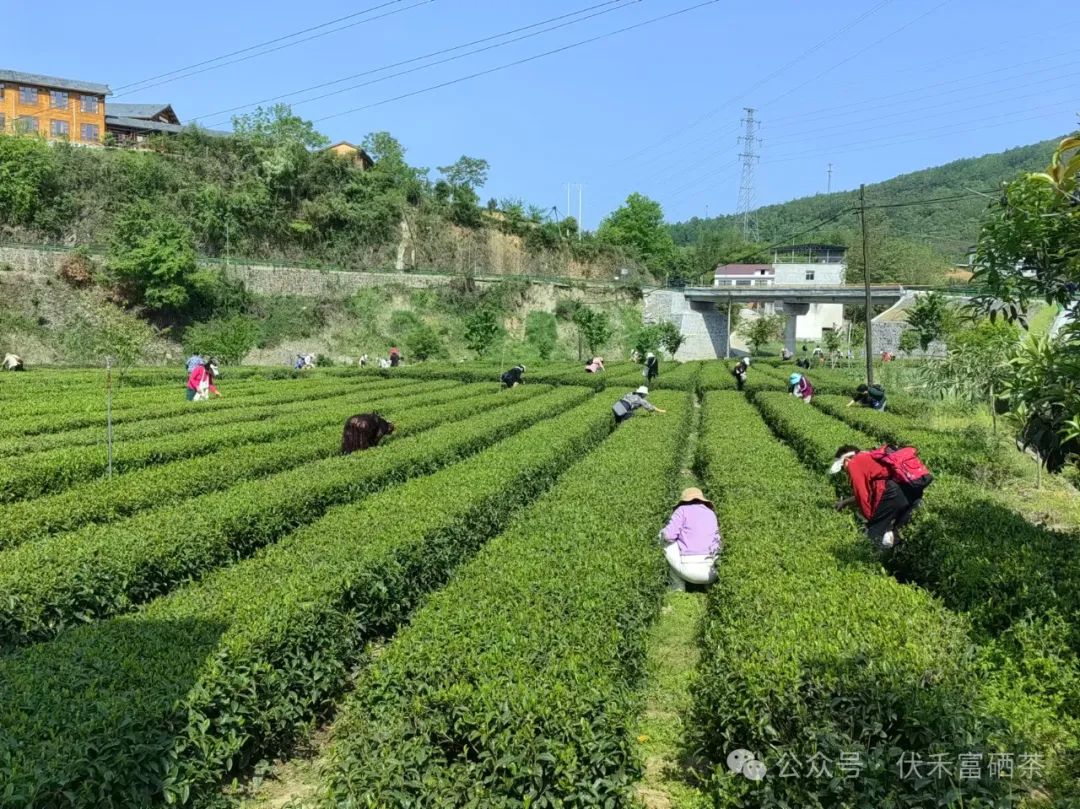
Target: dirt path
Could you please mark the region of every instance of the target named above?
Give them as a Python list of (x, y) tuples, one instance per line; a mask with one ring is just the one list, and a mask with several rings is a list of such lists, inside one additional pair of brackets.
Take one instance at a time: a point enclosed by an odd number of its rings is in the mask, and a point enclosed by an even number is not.
[[(637, 788), (638, 799), (646, 809), (703, 809), (709, 805), (704, 794), (694, 785), (693, 766), (683, 758), (684, 723), (692, 704), (690, 690), (699, 656), (697, 640), (699, 624), (705, 609), (706, 595), (702, 592), (668, 592), (651, 636), (648, 651), (648, 667), (644, 709), (637, 728), (637, 736), (646, 773)], [(700, 402), (695, 401), (695, 416), (688, 441), (680, 488), (701, 485), (692, 469), (700, 417)]]

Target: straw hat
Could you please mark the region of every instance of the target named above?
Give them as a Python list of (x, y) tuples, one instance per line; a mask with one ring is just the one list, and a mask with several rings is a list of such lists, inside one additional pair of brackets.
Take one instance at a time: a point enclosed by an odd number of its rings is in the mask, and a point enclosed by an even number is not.
[(691, 487), (684, 490), (680, 496), (679, 500), (679, 504), (686, 504), (696, 502), (700, 502), (712, 508), (713, 504), (705, 496), (701, 489), (696, 487)]
[(646, 396), (649, 394), (649, 390), (647, 386), (643, 385), (636, 389), (635, 393), (642, 396)]

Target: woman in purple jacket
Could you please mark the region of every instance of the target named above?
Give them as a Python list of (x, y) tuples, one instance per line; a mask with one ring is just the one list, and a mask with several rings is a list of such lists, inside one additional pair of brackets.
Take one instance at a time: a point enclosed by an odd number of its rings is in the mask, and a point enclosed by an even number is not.
[(722, 550), (722, 541), (713, 505), (697, 487), (684, 490), (667, 526), (660, 533), (661, 542), (667, 543), (665, 554), (669, 564), (671, 589), (683, 591), (686, 583), (707, 584), (715, 580), (715, 560)]

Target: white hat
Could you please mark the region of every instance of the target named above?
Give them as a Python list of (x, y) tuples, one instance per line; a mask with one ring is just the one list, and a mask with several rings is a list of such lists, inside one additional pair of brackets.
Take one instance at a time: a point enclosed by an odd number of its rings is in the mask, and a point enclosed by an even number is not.
[(750, 357), (745, 357), (744, 359), (743, 357), (743, 362), (748, 366), (750, 365), (751, 359)]
[(639, 395), (646, 396), (649, 394), (649, 390), (647, 386), (642, 385), (634, 392)]
[(843, 470), (844, 461), (856, 456), (856, 451), (850, 451), (841, 455), (835, 459), (829, 470), (829, 475), (835, 475)]

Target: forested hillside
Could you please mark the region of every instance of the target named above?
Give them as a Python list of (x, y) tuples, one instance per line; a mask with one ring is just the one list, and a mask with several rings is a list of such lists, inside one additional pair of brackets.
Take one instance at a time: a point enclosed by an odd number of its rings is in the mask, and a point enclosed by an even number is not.
[[(867, 205), (885, 205), (966, 194), (976, 191), (992, 191), (1021, 172), (1045, 168), (1057, 139), (983, 156), (959, 160), (944, 165), (902, 175), (866, 187)], [(874, 221), (878, 237), (913, 241), (928, 245), (949, 259), (960, 260), (975, 242), (988, 200), (972, 193), (969, 198), (943, 204), (908, 206), (875, 210)], [(760, 240), (770, 244), (784, 241), (789, 234), (800, 231), (828, 218), (841, 210), (858, 205), (858, 190), (811, 196), (761, 208), (756, 212)], [(696, 218), (671, 226), (672, 235), (678, 245), (695, 245), (707, 232), (735, 228), (738, 224), (734, 215), (705, 219)], [(847, 216), (815, 234), (800, 237), (798, 241), (839, 239), (851, 244), (857, 223), (856, 216)]]

